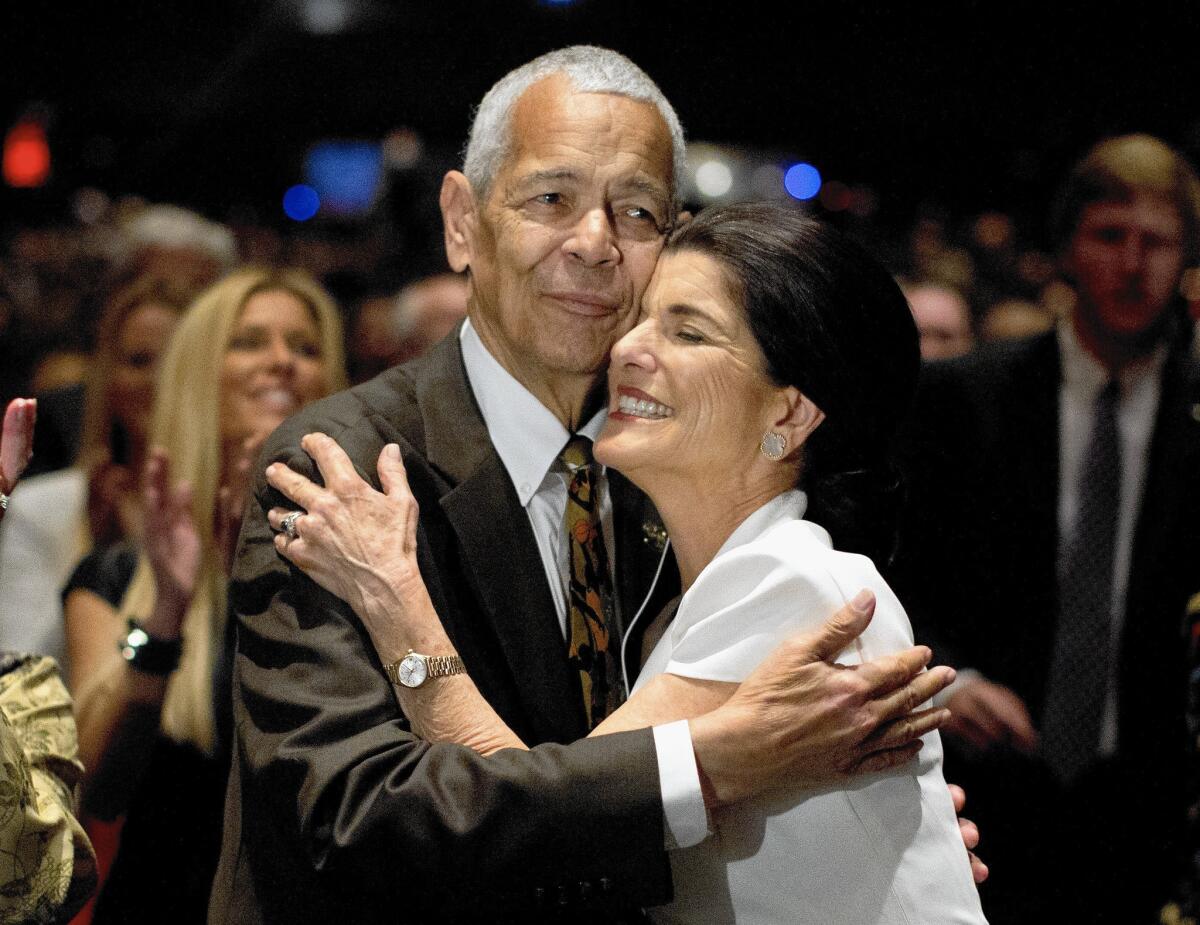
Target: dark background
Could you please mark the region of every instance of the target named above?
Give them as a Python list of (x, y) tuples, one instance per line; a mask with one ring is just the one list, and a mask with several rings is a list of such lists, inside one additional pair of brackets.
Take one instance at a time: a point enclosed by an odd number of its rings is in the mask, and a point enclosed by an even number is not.
[(307, 144), (322, 137), (378, 138), (400, 125), (418, 130), (437, 160), (452, 159), (465, 134), (472, 104), (508, 69), (554, 47), (583, 41), (607, 45), (628, 54), (655, 78), (678, 109), (690, 138), (789, 152), (817, 163), (826, 178), (868, 185), (878, 193), (880, 222), (901, 226), (923, 202), (961, 211), (1004, 208), (1032, 223), (1065, 167), (1100, 135), (1136, 129), (1153, 132), (1195, 154), (1200, 146), (1200, 6), (1193, 2), (1172, 4), (836, 3), (656, 3), (645, 0), (582, 0), (562, 6), (529, 0), (336, 0), (352, 12), (345, 31), (320, 36), (305, 28), (302, 0), (227, 0), (64, 3), (4, 0), (0, 21), (0, 128), (5, 130), (31, 107), (46, 114), (55, 161), (53, 181), (41, 192), (0, 190), (4, 218), (21, 222), (50, 220), (82, 185), (192, 205), (218, 218), (286, 224), (278, 203), (283, 190), (298, 181)]

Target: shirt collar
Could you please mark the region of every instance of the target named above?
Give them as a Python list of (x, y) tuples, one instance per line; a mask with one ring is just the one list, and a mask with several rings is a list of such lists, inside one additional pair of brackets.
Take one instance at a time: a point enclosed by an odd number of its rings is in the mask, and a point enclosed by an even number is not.
[[(807, 509), (807, 493), (800, 489), (790, 489), (775, 496), (749, 515), (733, 532), (718, 551), (717, 556), (754, 540), (770, 527), (779, 522), (802, 519)], [(827, 530), (814, 523), (809, 524), (825, 544), (830, 544)]]
[[(468, 381), (493, 445), (510, 477), (522, 506), (526, 507), (554, 465), (571, 435), (554, 414), (548, 409), (502, 366), (488, 350), (468, 319), (461, 328), (460, 341)], [(606, 419), (606, 409), (601, 408), (578, 432), (595, 441)]]
[[(1069, 316), (1062, 319), (1057, 327), (1064, 387), (1070, 392), (1089, 396), (1098, 394), (1111, 377), (1109, 370), (1084, 347)], [(1150, 354), (1126, 365), (1118, 375), (1122, 394), (1127, 394), (1138, 384), (1150, 377), (1158, 378), (1168, 353), (1166, 343), (1159, 343)]]

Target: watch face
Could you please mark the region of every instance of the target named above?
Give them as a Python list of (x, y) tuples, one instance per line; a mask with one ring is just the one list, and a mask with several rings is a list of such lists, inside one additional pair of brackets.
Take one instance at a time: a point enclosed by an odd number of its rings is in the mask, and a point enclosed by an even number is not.
[(401, 684), (406, 687), (413, 688), (417, 687), (424, 683), (427, 678), (428, 670), (426, 660), (418, 655), (413, 654), (405, 657), (398, 666), (398, 677)]

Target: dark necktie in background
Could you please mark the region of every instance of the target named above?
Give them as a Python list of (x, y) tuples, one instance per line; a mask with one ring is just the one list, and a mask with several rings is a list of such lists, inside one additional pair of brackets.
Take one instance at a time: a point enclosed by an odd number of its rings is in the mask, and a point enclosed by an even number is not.
[(1070, 782), (1097, 755), (1108, 684), (1114, 567), (1121, 471), (1116, 414), (1119, 397), (1118, 382), (1110, 381), (1096, 398), (1093, 425), (1078, 492), (1079, 506), (1072, 532), (1066, 539), (1058, 579), (1058, 620), (1041, 738), (1043, 753), (1051, 767), (1063, 782)]
[(622, 694), (616, 655), (620, 641), (610, 637), (614, 614), (612, 582), (601, 525), (591, 440), (575, 435), (559, 456), (571, 475), (564, 521), (568, 540), (569, 572), (567, 601), (568, 615), (568, 654), (571, 663), (579, 672), (589, 729), (594, 728), (620, 704)]

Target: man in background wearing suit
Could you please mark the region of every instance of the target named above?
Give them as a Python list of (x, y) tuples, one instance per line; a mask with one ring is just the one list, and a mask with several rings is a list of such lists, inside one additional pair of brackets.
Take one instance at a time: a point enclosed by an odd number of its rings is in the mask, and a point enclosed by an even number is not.
[[(544, 917), (603, 922), (670, 897), (666, 845), (694, 843), (706, 836), (705, 799), (737, 801), (783, 778), (816, 781), (906, 759), (922, 721), (879, 724), (912, 708), (945, 683), (943, 671), (914, 676), (923, 659), (919, 649), (847, 672), (826, 664), (858, 632), (826, 628), (822, 642), (785, 646), (719, 710), (691, 722), (589, 739), (579, 668), (567, 659), (560, 536), (569, 474), (557, 457), (573, 433), (593, 438), (604, 418), (602, 378), (611, 345), (631, 324), (676, 211), (675, 189), (684, 154), (679, 122), (658, 88), (627, 59), (603, 49), (573, 48), (542, 57), (505, 77), (487, 94), (475, 117), (463, 172), (448, 173), (441, 194), (447, 250), (455, 270), (469, 270), (469, 321), (424, 358), (308, 408), (269, 438), (262, 457), (314, 475), (299, 439), (317, 430), (336, 440), (372, 483), (383, 446), (398, 443), (421, 511), (419, 554), (422, 576), (472, 679), (513, 729), (536, 748), (482, 757), (464, 747), (423, 742), (411, 734), (364, 626), (345, 602), (323, 592), (278, 555), (265, 512), (284, 501), (258, 475), (230, 590), (238, 631), (234, 689), (235, 746), (223, 852), (209, 915), (212, 922), (531, 921)], [(600, 505), (616, 563), (613, 641), (641, 607), (654, 614), (679, 586), (670, 575), (650, 594), (663, 552), (654, 513), (642, 494), (611, 472)]]
[(1075, 307), (1054, 331), (1025, 341), (989, 346), (966, 358), (926, 367), (913, 424), (909, 506), (895, 578), (919, 634), (963, 670), (944, 698), (954, 715), (947, 729), (947, 776), (969, 787), (997, 875), (984, 890), (984, 908), (993, 923), (1044, 921), (1123, 922), (1147, 920), (1170, 879), (1170, 856), (1183, 815), (1178, 802), (1185, 750), (1182, 723), (1185, 695), (1180, 618), (1191, 585), (1189, 555), (1197, 546), (1200, 416), (1188, 327), (1179, 290), (1182, 274), (1200, 255), (1200, 185), (1183, 156), (1144, 134), (1098, 144), (1073, 170), (1060, 196), (1054, 222), (1062, 276), (1077, 292)]

